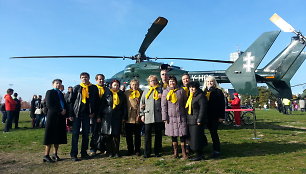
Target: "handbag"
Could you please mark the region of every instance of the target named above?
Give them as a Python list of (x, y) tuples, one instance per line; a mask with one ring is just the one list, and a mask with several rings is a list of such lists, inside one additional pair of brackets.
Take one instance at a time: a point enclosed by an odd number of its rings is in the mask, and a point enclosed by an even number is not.
[(40, 115), (38, 114), (42, 114), (42, 109), (38, 108), (37, 108), (34, 113), (35, 114)]

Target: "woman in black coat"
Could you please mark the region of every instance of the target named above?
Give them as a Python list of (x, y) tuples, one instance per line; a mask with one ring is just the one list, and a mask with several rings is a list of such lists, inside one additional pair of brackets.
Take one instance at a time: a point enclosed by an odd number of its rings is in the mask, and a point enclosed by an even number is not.
[(126, 98), (123, 92), (119, 90), (120, 84), (119, 80), (115, 80), (111, 82), (110, 87), (110, 94), (106, 94), (105, 98), (101, 103), (100, 109), (101, 123), (101, 133), (106, 136), (107, 146), (107, 153), (108, 151), (110, 157), (120, 157), (119, 151), (120, 137), (122, 122), (127, 120), (127, 107)]
[(220, 156), (220, 142), (217, 130), (218, 130), (218, 126), (220, 122), (224, 121), (225, 113), (225, 104), (224, 95), (218, 84), (213, 76), (209, 76), (205, 79), (204, 86), (204, 94), (206, 97), (208, 102), (207, 107), (208, 120), (208, 124), (207, 126), (210, 132), (213, 143), (213, 151), (212, 158), (216, 158)]
[[(45, 150), (45, 156), (43, 157), (43, 161), (46, 162), (50, 162), (59, 161), (60, 159), (57, 154), (59, 146), (59, 144), (67, 144), (66, 122), (65, 121), (66, 110), (67, 106), (62, 93), (59, 89), (62, 84), (62, 80), (58, 79), (56, 79), (52, 81), (53, 89), (47, 91), (45, 96), (46, 104), (47, 108), (48, 108), (46, 125), (45, 130), (44, 145), (46, 145)], [(54, 153), (51, 158), (49, 155), (52, 143), (54, 146)]]
[(190, 82), (188, 86), (189, 86), (189, 88), (190, 94), (186, 104), (187, 112), (188, 113), (187, 117), (187, 121), (189, 136), (189, 144), (191, 149), (195, 152), (196, 156), (190, 160), (197, 161), (201, 160), (204, 158), (203, 153), (203, 147), (207, 145), (207, 139), (204, 133), (204, 126), (207, 122), (207, 101), (204, 95), (203, 96), (203, 91), (198, 87), (200, 86), (198, 82)]

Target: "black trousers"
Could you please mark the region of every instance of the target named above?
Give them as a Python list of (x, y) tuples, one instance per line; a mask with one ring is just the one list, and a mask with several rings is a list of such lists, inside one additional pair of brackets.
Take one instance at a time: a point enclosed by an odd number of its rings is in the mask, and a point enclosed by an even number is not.
[(213, 144), (213, 151), (220, 152), (220, 142), (218, 134), (218, 123), (214, 123), (212, 124), (208, 124), (208, 128), (210, 132), (211, 137)]
[[(127, 147), (129, 154), (140, 153), (141, 139), (141, 124), (138, 124), (126, 123), (125, 126), (126, 137)], [(133, 139), (133, 135), (134, 137), (134, 142)]]
[(93, 118), (93, 123), (92, 127), (93, 125), (92, 135), (90, 143), (90, 150), (96, 152), (97, 149), (96, 144), (97, 146), (97, 141), (99, 137), (99, 133), (101, 132), (101, 123), (97, 123), (95, 118), (94, 120)]
[(20, 111), (15, 111), (14, 116), (15, 129), (16, 128), (18, 128), (19, 119)]
[(162, 132), (164, 125), (164, 123), (162, 122), (157, 122), (159, 123), (155, 123), (145, 124), (145, 144), (144, 155), (149, 156), (150, 156), (151, 152), (152, 140), (152, 130), (154, 127), (155, 134), (154, 151), (155, 155), (159, 155), (157, 154), (161, 153), (162, 147)]

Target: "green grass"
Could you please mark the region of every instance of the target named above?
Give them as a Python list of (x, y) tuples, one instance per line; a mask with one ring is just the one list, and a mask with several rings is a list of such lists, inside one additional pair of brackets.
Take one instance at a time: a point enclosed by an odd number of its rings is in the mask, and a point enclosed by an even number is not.
[[(0, 173), (120, 173), (212, 173), (252, 174), (275, 173), (306, 173), (306, 114), (299, 112), (293, 112), (293, 115), (283, 115), (274, 110), (257, 110), (256, 134), (259, 140), (254, 140), (254, 132), (253, 125), (243, 126), (239, 128), (235, 128), (232, 126), (221, 126), (219, 132), (221, 142), (222, 154), (222, 158), (216, 160), (210, 159), (198, 162), (192, 162), (187, 160), (175, 159), (172, 158), (171, 144), (171, 139), (165, 136), (163, 139), (163, 156), (159, 158), (154, 157), (147, 159), (141, 157), (131, 156), (125, 156), (117, 159), (105, 157), (101, 154), (94, 158), (89, 160), (83, 160), (79, 162), (73, 162), (69, 160), (71, 134), (68, 134), (68, 145), (60, 145), (60, 152), (59, 156), (63, 158), (63, 161), (52, 164), (46, 164), (42, 163), (42, 159), (44, 148), (42, 142), (44, 133), (44, 129), (31, 129), (30, 117), (28, 112), (21, 112), (20, 121), (20, 125), (21, 129), (13, 130), (9, 133), (0, 133)], [(209, 143), (205, 150), (206, 157), (210, 154), (212, 149), (210, 136), (207, 130), (206, 133)], [(126, 145), (124, 137), (121, 138), (121, 151), (123, 155), (126, 154)], [(3, 129), (3, 123), (0, 128)]]

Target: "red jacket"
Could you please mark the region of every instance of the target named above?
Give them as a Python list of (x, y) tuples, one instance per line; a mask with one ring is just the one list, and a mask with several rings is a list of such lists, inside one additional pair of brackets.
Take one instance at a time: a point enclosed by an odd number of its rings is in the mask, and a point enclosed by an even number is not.
[(11, 95), (6, 94), (4, 97), (5, 101), (5, 107), (6, 111), (13, 111), (17, 108), (16, 107), (17, 102), (12, 99)]
[(240, 109), (240, 100), (238, 97), (236, 99), (235, 97), (233, 101), (232, 99), (231, 105), (233, 109)]

